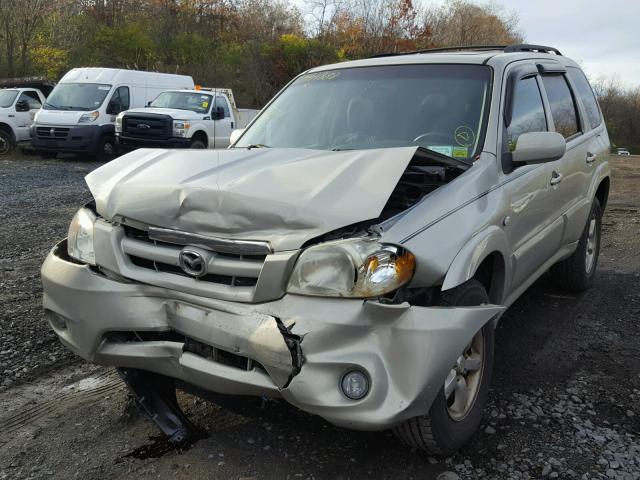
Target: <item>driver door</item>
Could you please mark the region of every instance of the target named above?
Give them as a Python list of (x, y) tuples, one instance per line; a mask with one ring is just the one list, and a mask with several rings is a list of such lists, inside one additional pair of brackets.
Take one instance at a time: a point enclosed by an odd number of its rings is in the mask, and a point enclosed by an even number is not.
[[(22, 141), (29, 140), (30, 136), (29, 129), (33, 122), (36, 113), (42, 106), (37, 93), (32, 91), (24, 91), (19, 96), (14, 106), (16, 122), (16, 139), (18, 142)], [(27, 110), (21, 110), (24, 105)]]
[[(550, 182), (553, 172), (553, 162), (534, 165), (527, 165), (509, 169), (507, 164), (503, 163), (504, 175), (502, 180), (505, 197), (508, 205), (502, 221), (505, 233), (512, 248), (510, 259), (513, 273), (509, 293), (526, 283), (531, 277), (557, 250), (561, 244), (563, 231), (563, 220), (555, 216), (553, 188)], [(523, 76), (515, 75), (513, 95), (513, 111), (508, 126), (506, 118), (503, 131), (502, 156), (507, 157), (517, 143), (518, 137), (523, 133), (549, 131), (549, 118), (543, 99), (539, 76), (534, 73), (528, 73)], [(527, 71), (535, 72), (535, 68)]]
[(215, 141), (214, 148), (219, 149), (228, 147), (230, 143), (230, 136), (232, 131), (235, 127), (233, 118), (231, 115), (231, 111), (226, 96), (217, 94), (213, 103), (212, 114), (212, 119), (217, 107), (222, 107), (224, 114), (224, 118), (220, 119), (214, 120)]

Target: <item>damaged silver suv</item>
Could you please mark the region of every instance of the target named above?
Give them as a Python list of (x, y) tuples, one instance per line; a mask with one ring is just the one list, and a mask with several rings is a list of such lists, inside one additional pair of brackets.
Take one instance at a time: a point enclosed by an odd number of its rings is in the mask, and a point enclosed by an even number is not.
[(479, 426), (489, 387), (494, 357), (494, 330), (500, 316), (534, 281), (547, 271), (560, 287), (574, 291), (586, 290), (593, 282), (600, 247), (601, 219), (609, 194), (609, 138), (594, 94), (578, 65), (550, 47), (519, 45), (397, 54), (315, 68), (297, 77), (264, 108), (245, 131), (236, 134), (234, 147), (224, 151), (137, 150), (105, 165), (85, 177), (95, 201), (80, 209), (71, 222), (68, 238), (54, 247), (42, 267), (45, 316), (63, 344), (86, 360), (117, 367), (146, 412), (173, 441), (182, 441), (196, 429), (177, 407), (174, 380), (221, 394), (275, 396), (341, 427), (366, 430), (393, 429), (405, 443), (440, 455), (460, 448)]

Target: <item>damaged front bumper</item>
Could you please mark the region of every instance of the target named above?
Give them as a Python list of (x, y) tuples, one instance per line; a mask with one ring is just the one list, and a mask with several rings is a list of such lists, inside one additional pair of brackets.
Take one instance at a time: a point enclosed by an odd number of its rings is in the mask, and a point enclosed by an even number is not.
[[(300, 409), (323, 417), (336, 425), (365, 430), (384, 430), (408, 418), (426, 413), (451, 367), (474, 334), (487, 322), (501, 313), (504, 307), (492, 305), (452, 308), (388, 305), (370, 301), (286, 295), (279, 300), (260, 304), (243, 304), (206, 298), (157, 287), (113, 279), (67, 259), (60, 244), (52, 250), (42, 267), (45, 313), (53, 330), (67, 347), (85, 359), (96, 363), (151, 371), (175, 378), (215, 392), (234, 394), (280, 396)], [(349, 399), (341, 392), (340, 383), (344, 374), (353, 370), (364, 371), (370, 382), (369, 393), (360, 400)]]

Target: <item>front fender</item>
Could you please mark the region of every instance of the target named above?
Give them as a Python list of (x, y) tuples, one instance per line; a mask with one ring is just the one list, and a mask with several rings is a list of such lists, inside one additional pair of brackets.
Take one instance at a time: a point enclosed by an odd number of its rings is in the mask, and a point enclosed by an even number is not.
[[(442, 290), (448, 290), (457, 286), (472, 278), (483, 260), (490, 254), (497, 251), (502, 257), (505, 262), (506, 267), (509, 256), (509, 249), (507, 240), (504, 231), (495, 225), (489, 227), (473, 236), (456, 255), (448, 270), (442, 285)], [(505, 268), (504, 283), (501, 290), (504, 293), (504, 285), (508, 285), (510, 280), (510, 272), (509, 268)]]

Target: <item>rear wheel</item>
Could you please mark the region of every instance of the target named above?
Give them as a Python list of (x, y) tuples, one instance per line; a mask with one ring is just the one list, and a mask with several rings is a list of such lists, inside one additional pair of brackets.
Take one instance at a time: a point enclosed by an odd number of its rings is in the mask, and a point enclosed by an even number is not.
[[(438, 455), (448, 455), (462, 447), (476, 431), (481, 421), (483, 409), (487, 399), (493, 365), (494, 349), (494, 322), (489, 322), (474, 335), (471, 341), (457, 359), (448, 374), (427, 415), (412, 418), (393, 429), (397, 437), (410, 446)], [(442, 293), (442, 306), (474, 306), (489, 303), (489, 298), (483, 284), (473, 279), (457, 287)]]
[(15, 146), (14, 138), (12, 134), (6, 130), (0, 130), (0, 155), (5, 155), (11, 152)]
[(568, 258), (552, 266), (550, 270), (551, 277), (556, 285), (565, 290), (575, 292), (580, 292), (586, 290), (593, 284), (599, 255), (601, 232), (602, 212), (599, 200), (595, 198), (592, 205), (587, 222), (578, 243), (576, 251)]

